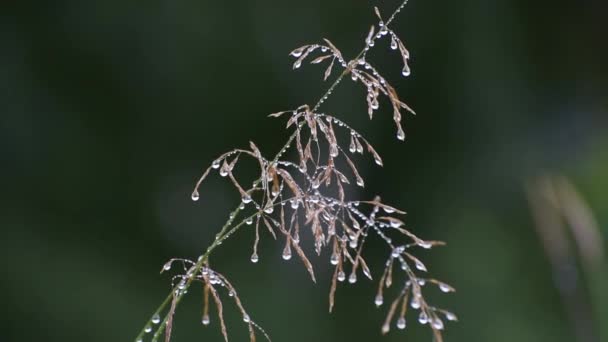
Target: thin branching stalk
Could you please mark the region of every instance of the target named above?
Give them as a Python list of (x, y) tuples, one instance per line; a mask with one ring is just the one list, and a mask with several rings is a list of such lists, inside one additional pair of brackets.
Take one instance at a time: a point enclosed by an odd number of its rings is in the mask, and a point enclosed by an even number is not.
[[(345, 60), (340, 50), (326, 38), (324, 43), (305, 45), (289, 53), (295, 60), (292, 68), (297, 69), (312, 55), (320, 53), (310, 64), (329, 62), (323, 77), (328, 80), (334, 68), (344, 68), (314, 106), (303, 105), (294, 110), (273, 113), (270, 117), (281, 117), (287, 113), (292, 113), (286, 125), (294, 131), (273, 159), (265, 159), (258, 147), (252, 141), (249, 149), (235, 149), (221, 155), (203, 172), (192, 193), (192, 201), (198, 201), (200, 185), (211, 172), (217, 169), (220, 175), (229, 179), (241, 196), (242, 202), (233, 210), (209, 247), (195, 262), (183, 259), (172, 259), (163, 266), (161, 272), (171, 270), (173, 263), (182, 263), (185, 273), (174, 276), (174, 286), (136, 338), (136, 342), (142, 342), (146, 335), (153, 332), (151, 341), (170, 340), (176, 308), (193, 284), (201, 283), (204, 290), (204, 305), (202, 323), (207, 326), (210, 322), (208, 307), (210, 302), (216, 305), (222, 335), (228, 342), (228, 334), (223, 315), (223, 304), (220, 289), (228, 291), (249, 329), (250, 340), (254, 342), (256, 329), (269, 341), (269, 335), (251, 319), (231, 282), (223, 275), (210, 267), (209, 261), (213, 251), (238, 230), (255, 223), (255, 238), (251, 262), (258, 263), (257, 246), (260, 236), (259, 229), (267, 229), (274, 239), (284, 238), (283, 260), (291, 259), (293, 252), (299, 257), (313, 280), (316, 281), (312, 264), (299, 244), (300, 225), (311, 227), (316, 254), (320, 254), (323, 248), (332, 248), (330, 264), (335, 266), (330, 290), (329, 303), (330, 312), (334, 305), (337, 285), (346, 279), (346, 269), (350, 264), (349, 283), (357, 283), (357, 274), (361, 273), (371, 280), (372, 274), (363, 255), (366, 238), (371, 232), (380, 237), (388, 247), (389, 253), (374, 302), (378, 306), (382, 306), (384, 293), (394, 284), (394, 268), (399, 267), (404, 274), (401, 286), (389, 309), (381, 333), (387, 333), (395, 316), (397, 329), (405, 328), (405, 316), (409, 305), (415, 310), (419, 310), (418, 323), (430, 325), (435, 341), (442, 341), (441, 332), (444, 328), (442, 317), (448, 320), (457, 320), (454, 314), (428, 304), (422, 295), (422, 287), (427, 283), (436, 285), (442, 292), (454, 292), (452, 287), (435, 279), (418, 277), (417, 272), (427, 272), (426, 266), (408, 251), (414, 247), (430, 248), (444, 243), (437, 241), (425, 241), (404, 228), (404, 222), (396, 216), (406, 213), (382, 202), (379, 196), (369, 201), (348, 201), (343, 187), (351, 184), (348, 174), (354, 177), (356, 185), (363, 187), (364, 181), (346, 150), (340, 144), (338, 130), (350, 131), (350, 142), (348, 150), (351, 154), (368, 152), (379, 166), (383, 165), (382, 158), (364, 137), (344, 122), (331, 115), (317, 112), (340, 83), (349, 75), (352, 81), (362, 84), (367, 90), (368, 113), (371, 119), (379, 107), (379, 97), (384, 96), (390, 103), (399, 141), (406, 139), (401, 122), (401, 109), (415, 114), (398, 96), (396, 91), (380, 73), (365, 58), (378, 39), (389, 36), (391, 50), (398, 50), (403, 61), (403, 76), (409, 76), (409, 53), (401, 39), (389, 26), (409, 0), (404, 0), (385, 22), (378, 8), (374, 9), (379, 22), (371, 27), (363, 49), (350, 61)], [(245, 189), (232, 172), (240, 158), (251, 157), (259, 162), (261, 173), (250, 189)], [(281, 159), (294, 144), (299, 160), (295, 162)], [(340, 170), (337, 162), (340, 157), (349, 168), (347, 172)], [(241, 218), (241, 212), (254, 205), (256, 211)], [(406, 238), (408, 243), (397, 243)]]

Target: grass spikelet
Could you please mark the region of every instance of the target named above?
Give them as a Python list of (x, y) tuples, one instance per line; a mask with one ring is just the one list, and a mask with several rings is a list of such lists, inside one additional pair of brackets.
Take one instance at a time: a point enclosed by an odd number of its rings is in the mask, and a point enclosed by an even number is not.
[[(368, 59), (367, 53), (386, 36), (391, 50), (398, 50), (403, 63), (402, 76), (410, 75), (408, 62), (410, 54), (402, 40), (392, 29), (393, 20), (406, 4), (406, 0), (385, 21), (378, 8), (373, 9), (379, 21), (370, 27), (360, 53), (347, 61), (341, 52), (328, 38), (317, 44), (307, 44), (292, 50), (289, 55), (294, 58), (292, 69), (299, 69), (307, 62), (326, 65), (322, 78), (327, 81), (337, 69), (339, 74), (325, 93), (313, 107), (305, 104), (294, 109), (271, 113), (269, 117), (287, 121), (285, 127), (292, 132), (287, 141), (274, 158), (267, 158), (255, 143), (250, 142), (248, 148), (237, 148), (220, 155), (206, 168), (194, 187), (191, 197), (193, 201), (199, 200), (202, 182), (216, 172), (232, 184), (241, 197), (241, 201), (217, 233), (214, 241), (196, 261), (172, 259), (162, 266), (161, 273), (170, 271), (175, 262), (183, 266), (183, 271), (174, 275), (171, 292), (136, 338), (138, 342), (156, 326), (154, 341), (165, 332), (165, 341), (169, 342), (174, 326), (174, 315), (176, 308), (193, 283), (203, 283), (203, 325), (210, 324), (209, 312), (210, 296), (216, 308), (220, 330), (224, 340), (228, 342), (228, 331), (224, 315), (224, 303), (235, 304), (248, 328), (250, 341), (255, 341), (257, 330), (269, 341), (269, 335), (251, 318), (233, 284), (222, 274), (210, 268), (209, 260), (214, 250), (239, 230), (253, 229), (255, 236), (250, 261), (259, 262), (258, 247), (261, 238), (259, 230), (262, 223), (274, 239), (279, 234), (283, 260), (290, 260), (294, 251), (315, 283), (316, 281), (313, 263), (300, 243), (300, 233), (310, 233), (316, 255), (329, 255), (330, 263), (334, 268), (329, 291), (329, 312), (334, 309), (339, 282), (357, 283), (360, 272), (372, 282), (374, 265), (365, 260), (368, 236), (373, 235), (379, 239), (389, 254), (378, 282), (374, 303), (379, 307), (394, 294), (380, 330), (385, 335), (394, 323), (398, 329), (405, 329), (408, 307), (417, 312), (417, 322), (430, 328), (436, 341), (441, 341), (445, 322), (458, 320), (453, 313), (427, 303), (423, 294), (423, 286), (428, 283), (445, 293), (456, 291), (453, 287), (437, 279), (420, 277), (418, 272), (428, 272), (427, 266), (413, 254), (416, 247), (428, 249), (445, 244), (439, 241), (421, 239), (405, 228), (404, 211), (385, 203), (378, 196), (371, 200), (349, 199), (346, 187), (365, 187), (365, 181), (351, 155), (369, 153), (377, 165), (384, 166), (382, 157), (365, 137), (332, 113), (322, 113), (319, 109), (340, 83), (347, 78), (364, 86), (369, 119), (380, 109), (380, 99), (387, 98), (392, 108), (392, 118), (397, 128), (397, 139), (405, 140), (405, 133), (402, 126), (402, 109), (415, 114), (399, 97), (396, 90)], [(260, 167), (252, 186), (242, 186), (250, 183), (237, 178), (234, 173), (242, 158), (253, 158)], [(348, 134), (349, 139), (344, 139), (342, 133)]]

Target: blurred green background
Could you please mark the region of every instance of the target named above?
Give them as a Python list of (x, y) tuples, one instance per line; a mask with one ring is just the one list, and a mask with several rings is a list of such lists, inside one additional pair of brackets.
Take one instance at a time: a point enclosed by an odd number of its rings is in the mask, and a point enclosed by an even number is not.
[[(288, 51), (327, 36), (350, 58), (360, 49), (373, 18), (373, 5), (388, 14), (399, 2), (393, 1), (100, 1), (4, 2), (0, 13), (1, 159), (0, 251), (3, 341), (131, 341), (169, 290), (170, 278), (157, 272), (169, 257), (197, 257), (207, 246), (239, 196), (225, 180), (213, 177), (202, 186), (201, 200), (192, 203), (189, 194), (201, 170), (220, 153), (254, 140), (266, 155), (274, 155), (288, 135), (282, 121), (265, 118), (269, 113), (316, 101), (328, 84), (321, 82), (323, 68), (308, 65), (292, 72)], [(550, 255), (543, 246), (525, 193), (525, 184), (548, 174), (561, 174), (572, 182), (595, 216), (599, 229), (593, 244), (606, 247), (608, 240), (608, 89), (607, 1), (491, 0), (436, 1), (412, 0), (393, 26), (412, 53), (412, 76), (400, 78), (399, 55), (391, 53), (385, 40), (369, 56), (419, 115), (405, 117), (406, 143), (396, 141), (389, 108), (385, 102), (373, 122), (367, 119), (364, 89), (345, 81), (324, 108), (365, 133), (385, 159), (385, 168), (378, 168), (368, 158), (359, 165), (368, 182), (360, 197), (369, 199), (376, 194), (408, 211), (407, 224), (420, 236), (448, 241), (448, 246), (418, 253), (435, 276), (457, 287), (457, 293), (447, 296), (430, 291), (433, 303), (456, 311), (461, 322), (447, 325), (446, 341), (608, 341), (607, 287), (604, 248), (594, 269), (584, 268), (574, 246), (566, 275), (554, 272)], [(259, 264), (249, 263), (254, 232), (244, 231), (223, 245), (212, 262), (232, 280), (253, 317), (266, 328), (275, 341), (431, 341), (429, 331), (411, 322), (407, 330), (380, 337), (380, 327), (386, 308), (374, 308), (375, 284), (365, 281), (339, 287), (335, 313), (326, 313), (330, 274), (327, 258), (314, 258), (319, 283), (312, 284), (299, 260), (282, 261), (282, 245), (263, 234)], [(177, 311), (173, 341), (220, 341), (216, 317), (208, 329), (200, 325), (201, 295), (194, 289)], [(228, 304), (228, 326), (234, 341), (245, 340), (246, 328)], [(376, 278), (386, 251), (379, 248), (368, 253)]]

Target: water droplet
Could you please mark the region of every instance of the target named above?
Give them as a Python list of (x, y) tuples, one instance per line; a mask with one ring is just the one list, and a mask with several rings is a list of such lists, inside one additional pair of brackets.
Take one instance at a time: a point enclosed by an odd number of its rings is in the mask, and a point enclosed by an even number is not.
[(405, 77), (409, 76), (411, 73), (410, 69), (408, 68), (410, 67), (404, 67), (404, 69), (402, 71), (402, 75)]
[(428, 323), (428, 318), (427, 314), (423, 311), (422, 311), (419, 316), (418, 319), (419, 323), (424, 325), (424, 324)]
[(444, 325), (442, 320), (438, 318), (435, 318), (432, 323), (433, 328), (434, 328), (438, 330), (442, 330), (444, 329)]
[(356, 283), (357, 279), (356, 273), (351, 273), (348, 280), (349, 282), (349, 283), (353, 284)]
[(203, 315), (201, 322), (204, 325), (209, 325), (210, 321), (210, 319), (209, 315)]
[(417, 260), (415, 261), (415, 265), (418, 270), (426, 272), (427, 270), (424, 264), (421, 262)]
[(355, 73), (351, 73), (351, 77), (352, 81), (357, 81), (357, 79), (358, 79), (356, 74)]
[(151, 320), (152, 323), (155, 324), (159, 324), (161, 319), (160, 318), (159, 314), (154, 314)]
[(384, 165), (383, 164), (382, 161), (379, 156), (374, 156), (375, 163), (380, 166)]
[(226, 177), (228, 175), (228, 171), (224, 168), (222, 168), (219, 173), (221, 177)]
[(214, 169), (216, 169), (220, 167), (220, 161), (218, 160), (214, 160), (212, 163), (211, 167)]
[(358, 243), (357, 239), (354, 239), (349, 241), (349, 247), (353, 249), (357, 248)]
[(242, 198), (242, 202), (246, 204), (250, 203), (251, 201), (252, 203), (252, 199), (250, 195), (244, 195)]
[(362, 178), (358, 177), (356, 181), (356, 184), (361, 187), (364, 187), (364, 182)]
[(450, 312), (445, 312), (445, 316), (447, 320), (452, 321), (456, 321), (457, 319), (456, 315)]
[(439, 286), (440, 290), (445, 293), (452, 292), (453, 290), (453, 288), (448, 285), (444, 283), (440, 283)]
[(337, 280), (341, 282), (345, 280), (346, 277), (344, 272), (343, 271), (339, 271), (337, 275)]
[(339, 256), (335, 253), (333, 253), (330, 258), (330, 263), (333, 265), (337, 265), (339, 262)]
[(291, 249), (289, 246), (290, 245), (287, 245), (283, 252), (282, 257), (285, 260), (290, 260), (292, 256)]
[(243, 320), (245, 323), (249, 323), (250, 322), (250, 318), (248, 314), (244, 314), (243, 316)]
[(293, 209), (297, 209), (299, 206), (299, 202), (298, 200), (295, 200), (291, 201), (291, 208)]
[(401, 129), (399, 129), (397, 133), (397, 139), (403, 141), (405, 140), (405, 132)]
[(382, 334), (385, 334), (389, 332), (390, 328), (388, 323), (387, 323), (383, 325), (381, 331), (382, 329)]
[(426, 280), (424, 279), (418, 279), (417, 282), (419, 286), (424, 286), (426, 284)]
[(337, 157), (339, 155), (339, 151), (337, 145), (333, 144), (330, 147), (330, 153), (331, 157)]
[(148, 327), (147, 325), (144, 329), (145, 333), (150, 333), (152, 331), (152, 327), (148, 325)]
[(299, 60), (295, 62), (293, 66), (294, 69), (296, 69), (300, 67), (301, 65), (301, 60), (300, 62)]
[(406, 321), (404, 317), (400, 317), (397, 321), (396, 325), (398, 329), (402, 329), (401, 330), (405, 329), (406, 325)]
[(318, 180), (314, 180), (311, 185), (313, 189), (318, 189), (320, 186), (320, 182)]
[(421, 306), (421, 304), (418, 298), (417, 297), (413, 297), (410, 303), (410, 304), (413, 309), (419, 309)]
[(361, 58), (357, 61), (359, 65), (364, 65), (366, 63), (365, 58)]
[(374, 300), (375, 305), (379, 307), (380, 306), (383, 304), (383, 296), (379, 294), (375, 298), (375, 302)]
[(163, 267), (163, 270), (167, 271), (171, 269), (171, 261), (167, 262)]
[(432, 244), (428, 242), (424, 241), (421, 241), (417, 243), (419, 246), (425, 249), (430, 249), (432, 246)]
[(200, 196), (199, 197), (199, 192), (196, 190), (194, 190), (191, 195), (192, 202), (193, 201), (198, 201)]
[(265, 213), (270, 214), (274, 212), (274, 208), (273, 206), (269, 206), (265, 208), (264, 211)]
[(230, 290), (228, 294), (230, 297), (234, 297), (235, 293), (233, 290)]
[(245, 221), (246, 226), (247, 225), (251, 225), (253, 223), (253, 219), (250, 217), (251, 218), (247, 218)]
[(256, 263), (260, 260), (259, 259), (258, 255), (254, 253), (255, 254), (252, 254), (250, 259), (252, 263)]
[(391, 40), (391, 44), (390, 46), (392, 50), (396, 50), (398, 48), (398, 44), (395, 38), (393, 37)]

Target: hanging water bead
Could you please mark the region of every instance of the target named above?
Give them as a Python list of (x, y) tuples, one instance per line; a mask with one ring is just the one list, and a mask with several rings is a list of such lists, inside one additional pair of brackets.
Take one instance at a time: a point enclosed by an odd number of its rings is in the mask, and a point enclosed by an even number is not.
[(407, 65), (405, 66), (404, 67), (402, 71), (402, 75), (405, 77), (409, 76), (411, 73), (411, 72), (408, 66)]
[(154, 314), (151, 320), (152, 323), (155, 324), (159, 324), (161, 319), (159, 315), (160, 314)]
[(220, 160), (214, 160), (212, 163), (211, 167), (214, 169), (216, 169), (220, 167)]
[(421, 306), (421, 304), (419, 299), (416, 295), (411, 301), (410, 304), (413, 309), (419, 309)]
[(242, 197), (242, 202), (246, 204), (250, 203), (251, 201), (252, 203), (252, 199), (250, 195), (247, 194)]
[(265, 213), (270, 214), (274, 212), (274, 208), (271, 204), (270, 206), (266, 207), (264, 210)]
[(429, 242), (424, 241), (420, 241), (416, 243), (418, 244), (417, 245), (425, 249), (430, 249), (432, 246), (433, 245)]
[(397, 133), (397, 139), (403, 141), (405, 140), (405, 133), (400, 127)]
[(144, 329), (145, 333), (150, 333), (152, 331), (152, 327), (149, 325), (147, 325)]
[(163, 270), (165, 271), (169, 271), (170, 270), (172, 265), (171, 266), (172, 262), (170, 261), (168, 262), (163, 266)]
[(362, 178), (358, 177), (357, 176), (356, 184), (361, 187), (364, 187), (364, 180)]
[(243, 316), (243, 320), (245, 323), (249, 323), (250, 321), (250, 316), (248, 314), (244, 314)]
[(457, 321), (457, 316), (454, 314), (450, 312), (447, 312), (446, 310), (445, 315), (446, 319), (450, 321)]
[(339, 271), (337, 275), (337, 280), (341, 282), (343, 282), (344, 281), (346, 277), (344, 272), (343, 271)]
[(402, 330), (405, 329), (406, 325), (406, 321), (404, 317), (400, 317), (397, 321), (396, 325), (398, 329)]
[(428, 314), (427, 316), (426, 312), (422, 311), (419, 316), (418, 319), (419, 323), (424, 325), (424, 324), (428, 323)]
[(250, 259), (252, 263), (256, 263), (260, 260), (259, 259), (258, 255), (254, 253), (255, 254), (252, 254)]
[(415, 265), (418, 270), (426, 272), (427, 270), (424, 264), (418, 260), (416, 260), (415, 263)]
[(440, 283), (439, 286), (440, 290), (445, 293), (451, 292), (455, 290), (450, 286), (444, 283)]
[(381, 306), (383, 303), (383, 296), (379, 294), (375, 297), (375, 301), (374, 302), (377, 307)]
[(209, 315), (205, 314), (206, 315), (203, 315), (201, 322), (204, 325), (209, 325), (210, 323), (210, 319)]
[(391, 44), (390, 46), (392, 50), (396, 50), (398, 48), (398, 44), (394, 36), (393, 36), (391, 40)]
[(333, 253), (330, 258), (330, 263), (333, 265), (337, 265), (339, 262), (339, 256), (335, 253)]
[(290, 245), (287, 245), (283, 252), (282, 257), (285, 260), (290, 260), (292, 256), (291, 249), (289, 246)]
[(435, 318), (432, 323), (433, 328), (434, 328), (438, 330), (442, 330), (444, 329), (444, 325), (442, 320), (438, 318)]
[(357, 279), (357, 277), (356, 272), (355, 274), (354, 272), (350, 274), (349, 279), (348, 278), (349, 283), (353, 284), (356, 283)]
[(253, 219), (250, 217), (251, 218), (247, 218), (245, 221), (246, 226), (247, 225), (251, 225), (253, 223)]
[(294, 69), (296, 69), (300, 67), (301, 65), (301, 60), (300, 62), (299, 60), (295, 62), (293, 66)]
[(192, 202), (193, 201), (198, 201), (200, 196), (199, 197), (199, 192), (196, 190), (194, 190), (191, 195)]

